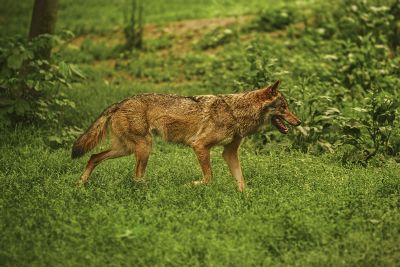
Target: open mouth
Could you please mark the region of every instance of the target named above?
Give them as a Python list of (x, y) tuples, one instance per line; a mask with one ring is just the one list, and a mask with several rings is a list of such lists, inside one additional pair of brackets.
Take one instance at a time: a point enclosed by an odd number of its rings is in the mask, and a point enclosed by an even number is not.
[(271, 120), (272, 120), (272, 124), (283, 134), (287, 134), (288, 133), (288, 129), (281, 118), (277, 116), (273, 116)]

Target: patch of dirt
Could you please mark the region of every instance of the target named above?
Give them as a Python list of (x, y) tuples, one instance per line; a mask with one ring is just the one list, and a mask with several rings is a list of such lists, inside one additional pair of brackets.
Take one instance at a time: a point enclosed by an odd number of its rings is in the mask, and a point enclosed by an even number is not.
[(117, 31), (113, 31), (106, 35), (101, 35), (91, 34), (78, 36), (72, 40), (69, 44), (70, 46), (77, 47), (81, 47), (83, 42), (87, 40), (89, 40), (93, 42), (94, 43), (103, 43), (110, 47), (116, 46), (117, 45), (123, 43), (124, 39), (123, 32), (120, 30), (115, 30)]
[(238, 16), (236, 17), (214, 18), (208, 19), (186, 20), (175, 22), (170, 23), (163, 25), (150, 24), (145, 26), (144, 33), (144, 38), (156, 38), (161, 36), (164, 34), (171, 34), (177, 36), (199, 33), (208, 30), (214, 29), (218, 27), (227, 27), (237, 23), (239, 25), (248, 22), (251, 16)]

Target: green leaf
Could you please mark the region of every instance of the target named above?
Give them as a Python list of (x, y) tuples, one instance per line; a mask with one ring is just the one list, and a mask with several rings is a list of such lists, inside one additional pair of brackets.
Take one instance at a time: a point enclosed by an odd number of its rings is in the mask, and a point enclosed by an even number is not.
[(340, 110), (334, 107), (332, 107), (328, 108), (325, 112), (325, 115), (329, 116), (332, 115), (336, 115), (340, 114)]
[(353, 136), (351, 137), (357, 138), (361, 137), (361, 129), (357, 128), (358, 127), (350, 126), (346, 125), (343, 129), (343, 132), (348, 135)]
[(85, 77), (83, 73), (81, 71), (76, 65), (70, 64), (70, 69), (74, 75), (78, 76), (80, 78), (85, 79)]
[(60, 72), (61, 73), (63, 77), (67, 78), (68, 77), (71, 75), (70, 67), (63, 61), (62, 60), (59, 64), (59, 68)]
[(362, 108), (356, 107), (352, 109), (356, 111), (358, 112), (365, 113), (369, 112), (367, 111), (369, 110)]
[(15, 102), (15, 100), (14, 99), (6, 98), (0, 98), (0, 107), (4, 107), (13, 105)]
[(27, 50), (24, 49), (22, 52), (21, 56), (23, 57), (23, 60), (33, 59), (34, 57), (34, 55), (31, 51)]
[(20, 53), (13, 53), (12, 55), (7, 58), (7, 66), (12, 69), (20, 69), (22, 65), (24, 58), (22, 54)]
[(14, 109), (17, 115), (21, 116), (25, 114), (25, 113), (31, 109), (29, 102), (23, 99), (19, 99), (15, 102)]
[(302, 127), (304, 126), (299, 126), (294, 129), (298, 130), (303, 136), (308, 137), (309, 135), (309, 131), (308, 131), (304, 128)]
[(27, 79), (26, 84), (29, 88), (34, 88), (35, 84), (35, 81), (33, 80), (28, 80)]
[(317, 141), (318, 145), (324, 150), (330, 153), (333, 153), (334, 152), (332, 144), (327, 141), (323, 140), (319, 140), (321, 141)]

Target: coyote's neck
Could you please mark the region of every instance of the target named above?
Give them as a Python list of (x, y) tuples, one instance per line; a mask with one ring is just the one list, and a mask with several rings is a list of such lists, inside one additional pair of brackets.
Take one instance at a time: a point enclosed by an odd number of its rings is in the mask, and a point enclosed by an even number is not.
[(249, 135), (257, 131), (259, 127), (263, 124), (264, 120), (264, 116), (263, 107), (261, 103), (255, 99), (255, 96), (249, 93), (235, 95), (232, 99), (230, 104), (232, 109), (232, 111), (237, 121), (236, 125), (237, 129), (237, 133), (242, 137)]

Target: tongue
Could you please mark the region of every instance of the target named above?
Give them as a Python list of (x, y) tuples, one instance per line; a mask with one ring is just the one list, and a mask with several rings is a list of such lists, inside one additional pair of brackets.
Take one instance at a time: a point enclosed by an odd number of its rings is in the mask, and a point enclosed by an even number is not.
[(272, 123), (282, 134), (286, 134), (288, 133), (288, 129), (287, 128), (284, 124), (282, 120), (278, 117), (274, 116), (272, 119)]

